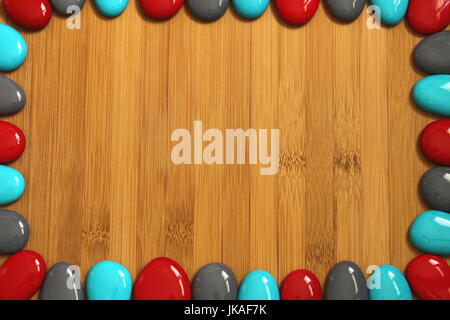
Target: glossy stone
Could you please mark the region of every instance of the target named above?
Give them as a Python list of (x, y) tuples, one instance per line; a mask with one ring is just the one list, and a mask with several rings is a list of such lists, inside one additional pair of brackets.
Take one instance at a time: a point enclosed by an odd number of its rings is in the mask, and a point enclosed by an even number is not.
[(41, 285), (45, 277), (46, 269), (46, 265), (44, 259), (36, 252), (28, 250), (23, 250), (9, 257), (0, 268), (0, 300), (26, 300), (31, 298)]
[(21, 129), (14, 125), (8, 122), (0, 121), (0, 164), (5, 164), (13, 162), (21, 156), (25, 149), (26, 143), (25, 137)]
[(440, 165), (445, 166), (450, 166), (450, 120), (439, 120), (431, 123), (423, 129), (420, 138), (420, 146), (423, 153), (428, 159)]
[(361, 14), (364, 9), (365, 4), (367, 0), (325, 0), (325, 3), (328, 9), (332, 16), (341, 21), (346, 22), (351, 22), (356, 20)]
[(365, 277), (359, 266), (352, 262), (348, 261), (343, 261), (336, 264), (330, 272), (327, 277), (325, 292), (325, 300), (368, 300), (368, 291)]
[(412, 294), (408, 284), (405, 278), (401, 272), (396, 267), (389, 265), (382, 265), (377, 268), (368, 279), (369, 295), (369, 300), (412, 300)]
[(111, 261), (103, 261), (94, 265), (89, 271), (86, 282), (87, 295), (89, 300), (129, 300), (132, 292), (132, 279), (128, 270), (123, 266), (118, 263)]
[(136, 300), (191, 300), (191, 287), (188, 276), (184, 270), (179, 264), (172, 260), (167, 258), (161, 257), (162, 258), (157, 258), (149, 262), (140, 273), (135, 283), (133, 294), (133, 298)]
[(0, 165), (0, 205), (6, 205), (11, 203), (19, 199), (23, 194), (25, 190), (25, 181), (22, 175), (16, 170), (7, 166)]
[(102, 15), (107, 16), (105, 17), (113, 18), (118, 16), (124, 12), (128, 4), (129, 0), (94, 0), (95, 5)]
[(450, 0), (410, 0), (410, 2), (407, 14), (408, 22), (411, 28), (417, 32), (424, 34), (432, 34), (444, 30), (450, 22)]
[(26, 58), (28, 49), (25, 41), (21, 34), (13, 28), (5, 24), (0, 24), (0, 44), (1, 42), (0, 51), (0, 70), (5, 72), (12, 71), (16, 69), (23, 64)]
[(450, 31), (443, 31), (427, 37), (420, 42), (416, 47), (414, 51), (414, 62), (417, 67), (424, 72), (432, 74), (450, 74)]
[(168, 19), (176, 15), (183, 5), (185, 0), (140, 0), (140, 4), (143, 12), (149, 17), (153, 19), (159, 19), (161, 20)]
[(441, 255), (450, 255), (450, 214), (445, 212), (434, 210), (430, 210), (424, 212), (417, 217), (412, 224), (409, 230), (409, 238), (412, 244), (418, 249), (426, 253)]
[(319, 281), (315, 275), (310, 271), (301, 269), (289, 273), (283, 281), (280, 290), (282, 300), (322, 300), (322, 289)]
[(78, 268), (75, 266), (65, 262), (59, 262), (51, 267), (47, 273), (43, 284), (40, 290), (40, 300), (84, 300), (84, 294), (81, 285), (81, 281)]
[(83, 7), (86, 1), (87, 0), (50, 0), (53, 7), (55, 11), (64, 16), (69, 16), (79, 12)]
[(192, 282), (192, 300), (236, 300), (238, 289), (237, 281), (231, 269), (225, 265), (218, 263), (213, 263), (203, 266), (196, 274)]
[(223, 16), (227, 10), (229, 5), (229, 0), (186, 0), (189, 8), (192, 14), (197, 18), (202, 21), (207, 22), (211, 22), (217, 20)]
[(23, 249), (27, 243), (29, 238), (30, 232), (29, 225), (27, 221), (24, 217), (17, 213), (9, 210), (0, 209), (0, 255), (12, 254), (17, 252)]
[(399, 23), (403, 19), (406, 14), (408, 8), (409, 0), (371, 0), (372, 5), (377, 5), (380, 9), (381, 20), (384, 24), (389, 25), (395, 25)]
[(47, 26), (52, 16), (52, 8), (48, 0), (3, 0), (2, 2), (4, 10), (8, 17), (18, 25), (24, 28), (31, 30), (39, 30)]
[(26, 95), (23, 89), (16, 83), (12, 80), (0, 75), (0, 116), (7, 116), (12, 115), (22, 110), (26, 103)]
[(271, 0), (232, 0), (234, 8), (239, 15), (247, 19), (255, 19), (263, 15), (267, 8)]
[(422, 177), (420, 181), (420, 192), (424, 201), (433, 209), (450, 213), (450, 167), (436, 167), (427, 171)]
[(256, 270), (249, 273), (243, 280), (239, 289), (238, 300), (280, 300), (280, 296), (278, 286), (276, 281), (273, 276), (269, 273), (265, 271), (261, 270)]
[(417, 82), (413, 90), (413, 97), (416, 104), (424, 110), (444, 117), (450, 117), (450, 75), (434, 75), (422, 79)]
[(311, 20), (315, 14), (320, 4), (320, 0), (275, 0), (275, 5), (279, 16), (287, 23), (293, 26), (300, 26), (305, 24)]

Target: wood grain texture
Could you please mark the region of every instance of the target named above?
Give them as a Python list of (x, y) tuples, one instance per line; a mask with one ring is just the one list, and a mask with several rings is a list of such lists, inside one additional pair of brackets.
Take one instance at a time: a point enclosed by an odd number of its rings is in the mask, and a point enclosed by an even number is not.
[[(257, 21), (244, 21), (230, 9), (223, 18), (213, 24), (203, 24), (188, 14), (186, 7), (171, 21), (157, 22), (145, 19), (134, 0), (119, 19), (109, 20), (100, 16), (90, 3), (82, 10), (82, 30), (67, 30), (64, 18), (56, 17), (43, 32), (24, 34), (29, 46), (29, 56), (24, 66), (8, 75), (23, 86), (29, 98), (26, 108), (19, 114), (1, 120), (12, 121), (24, 130), (29, 145), (22, 158), (11, 166), (23, 172), (27, 182), (27, 192), (21, 200), (7, 207), (26, 216), (31, 224), (32, 236), (27, 248), (41, 252), (49, 266), (61, 260), (80, 265), (84, 276), (93, 264), (105, 259), (118, 261), (128, 268), (134, 277), (150, 259), (160, 256), (167, 256), (178, 261), (191, 276), (204, 264), (218, 261), (229, 265), (240, 279), (251, 270), (261, 268), (273, 273), (279, 282), (293, 269), (306, 268), (316, 273), (322, 282), (333, 264), (344, 259), (355, 261), (365, 270), (369, 265), (392, 264), (402, 269), (417, 252), (408, 244), (406, 232), (414, 217), (424, 209), (417, 192), (418, 179), (429, 166), (417, 149), (417, 137), (422, 128), (434, 118), (419, 111), (410, 99), (411, 87), (422, 76), (411, 63), (411, 51), (421, 38), (409, 31), (405, 22), (392, 29), (370, 30), (365, 25), (367, 14), (349, 26), (333, 20), (321, 7), (312, 22), (302, 28), (291, 28), (279, 20), (272, 7)], [(179, 128), (193, 129), (193, 120), (202, 120), (205, 128), (232, 129), (281, 129), (281, 169), (276, 176), (261, 176), (257, 165), (174, 165), (170, 160), (172, 130)]]

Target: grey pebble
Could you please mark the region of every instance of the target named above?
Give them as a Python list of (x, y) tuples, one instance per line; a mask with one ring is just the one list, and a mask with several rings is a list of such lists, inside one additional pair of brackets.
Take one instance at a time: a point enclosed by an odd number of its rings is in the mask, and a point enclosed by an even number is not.
[(414, 61), (416, 66), (424, 72), (432, 74), (450, 74), (450, 29), (449, 31), (445, 31), (434, 34), (422, 40), (416, 47), (414, 51)]
[(30, 231), (28, 222), (24, 217), (17, 213), (13, 211), (1, 209), (0, 212), (0, 254), (12, 254), (17, 252), (23, 249), (27, 243), (29, 238)]
[(78, 12), (73, 10), (72, 6), (78, 6), (80, 11), (84, 5), (86, 1), (87, 0), (51, 0), (51, 2), (53, 9), (63, 16), (69, 16), (74, 14)]
[(23, 109), (26, 103), (26, 95), (23, 89), (16, 83), (12, 80), (4, 76), (0, 75), (0, 116), (8, 116), (16, 113)]
[(195, 276), (192, 282), (192, 294), (193, 300), (237, 300), (238, 287), (236, 279), (231, 269), (225, 265), (218, 263), (212, 263), (202, 267)]
[(363, 273), (359, 267), (355, 263), (348, 261), (343, 261), (336, 264), (328, 275), (326, 284), (325, 295), (325, 300), (368, 300), (368, 290), (366, 281)]
[(84, 300), (84, 293), (81, 284), (80, 278), (74, 266), (65, 262), (61, 262), (52, 266), (51, 269), (47, 272), (46, 277), (40, 291), (40, 300)]
[(325, 0), (326, 5), (328, 9), (332, 16), (341, 21), (346, 22), (351, 22), (355, 20), (359, 17), (363, 10), (366, 2), (366, 0)]
[(450, 214), (450, 167), (436, 167), (427, 171), (422, 177), (420, 181), (420, 192), (424, 200), (432, 209), (446, 212)]
[(191, 12), (194, 16), (200, 20), (207, 22), (211, 22), (217, 20), (224, 15), (228, 8), (229, 4), (229, 0), (187, 0), (187, 3)]

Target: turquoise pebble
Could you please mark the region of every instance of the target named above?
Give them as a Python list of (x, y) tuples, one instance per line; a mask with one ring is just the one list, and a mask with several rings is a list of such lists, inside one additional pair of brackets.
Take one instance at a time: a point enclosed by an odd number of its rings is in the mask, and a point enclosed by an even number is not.
[(409, 237), (412, 244), (418, 249), (427, 253), (439, 255), (450, 255), (450, 214), (445, 212), (434, 210), (430, 210), (424, 212), (417, 217), (412, 224), (409, 231)]
[(368, 280), (369, 294), (369, 300), (412, 300), (412, 294), (409, 286), (407, 281), (402, 273), (396, 267), (389, 265), (384, 265), (377, 267)]
[(25, 181), (21, 173), (14, 169), (7, 166), (0, 165), (0, 205), (5, 205), (13, 202), (19, 199), (23, 195), (25, 188)]
[(395, 25), (399, 23), (404, 17), (407, 11), (409, 3), (409, 0), (371, 0), (372, 4), (377, 6), (380, 8), (380, 12), (381, 20), (384, 24), (389, 25)]
[(5, 24), (0, 24), (0, 70), (5, 72), (12, 71), (16, 69), (22, 65), (27, 55), (27, 45), (24, 39), (20, 33), (13, 28)]
[(123, 13), (126, 8), (128, 4), (129, 0), (95, 0), (95, 4), (97, 8), (104, 16), (113, 18), (118, 16)]
[(233, 5), (237, 13), (243, 17), (249, 19), (254, 19), (260, 17), (266, 10), (270, 2), (270, 0), (233, 0)]
[(261, 270), (257, 270), (249, 273), (243, 280), (239, 289), (238, 300), (280, 300), (279, 290), (276, 281), (273, 276), (269, 273), (265, 271)]
[(445, 117), (450, 117), (450, 75), (433, 75), (419, 80), (413, 90), (413, 97), (417, 105), (426, 111)]
[(131, 298), (132, 288), (132, 279), (128, 270), (122, 265), (112, 261), (103, 261), (94, 265), (90, 270), (87, 277), (86, 286), (87, 294), (89, 300), (128, 300)]

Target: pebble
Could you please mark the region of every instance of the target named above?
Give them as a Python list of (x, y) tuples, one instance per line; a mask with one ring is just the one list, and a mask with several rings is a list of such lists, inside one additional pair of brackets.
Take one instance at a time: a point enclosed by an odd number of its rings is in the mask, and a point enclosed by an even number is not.
[(294, 1), (290, 0), (275, 0), (275, 5), (279, 16), (287, 23), (293, 26), (300, 26), (305, 24), (311, 20), (315, 14), (320, 4), (320, 0), (298, 0)]
[(4, 10), (7, 16), (14, 22), (18, 25), (24, 28), (31, 30), (40, 30), (47, 26), (51, 20), (52, 14), (52, 8), (48, 0), (3, 0), (2, 2)]
[[(64, 16), (70, 16), (80, 11), (83, 7), (86, 1), (87, 0), (50, 0), (53, 7), (55, 11)], [(79, 8), (77, 10), (75, 6)]]
[(21, 129), (13, 124), (4, 121), (0, 121), (0, 164), (5, 164), (10, 163), (16, 160), (21, 156), (25, 149), (26, 143), (25, 137)]
[(24, 217), (17, 213), (13, 211), (2, 209), (0, 209), (0, 255), (9, 255), (17, 252), (23, 249), (27, 243), (29, 239), (30, 232), (29, 225), (27, 221)]
[(112, 261), (103, 261), (94, 265), (90, 270), (87, 276), (86, 285), (88, 300), (130, 300), (132, 289), (132, 279), (128, 270), (120, 264)]
[(273, 276), (269, 273), (265, 271), (261, 270), (256, 270), (249, 273), (243, 280), (239, 289), (238, 300), (280, 300), (280, 296), (278, 286), (276, 281)]
[(16, 83), (12, 80), (0, 75), (0, 116), (7, 116), (12, 115), (22, 110), (26, 103), (26, 95), (23, 89)]
[(440, 165), (445, 166), (450, 166), (450, 120), (439, 120), (431, 123), (423, 129), (420, 138), (420, 143), (421, 149), (424, 155), (430, 160)]
[(271, 0), (232, 0), (234, 8), (239, 15), (247, 19), (255, 19), (263, 15), (267, 8)]
[(223, 264), (217, 263), (213, 263), (203, 266), (196, 274), (192, 282), (192, 296), (193, 300), (237, 300), (238, 285), (234, 274), (230, 268)]
[(149, 17), (153, 19), (163, 20), (168, 19), (176, 15), (183, 5), (185, 0), (140, 0), (140, 4), (143, 12)]
[(46, 269), (46, 265), (44, 259), (36, 252), (28, 250), (23, 250), (9, 257), (0, 268), (0, 300), (28, 300), (35, 294), (40, 287), (45, 277)]
[(311, 272), (307, 270), (300, 269), (289, 273), (283, 281), (280, 289), (281, 295), (281, 300), (322, 300), (322, 289), (319, 281), (315, 275)]
[(59, 262), (51, 267), (47, 273), (44, 282), (40, 291), (40, 300), (84, 300), (84, 294), (82, 289), (80, 276), (75, 266), (65, 262)]
[(427, 300), (450, 300), (450, 268), (445, 260), (437, 256), (433, 255), (424, 254), (413, 259), (408, 265), (405, 273), (412, 290), (420, 299)]
[(0, 47), (0, 71), (7, 72), (12, 71), (16, 69), (23, 64), (26, 58), (28, 50), (27, 45), (24, 39), (20, 33), (13, 28), (5, 24), (0, 24), (0, 43), (2, 44)]
[(427, 171), (422, 177), (420, 183), (420, 192), (424, 201), (433, 209), (450, 213), (450, 167), (436, 167)]
[(382, 22), (387, 25), (395, 25), (399, 23), (403, 19), (406, 14), (408, 8), (409, 0), (371, 0), (372, 5), (377, 5), (380, 9), (380, 17)]
[(223, 16), (227, 10), (229, 5), (229, 0), (187, 0), (188, 7), (193, 15), (200, 20), (206, 22), (211, 22), (217, 20)]
[(343, 22), (352, 22), (356, 20), (361, 14), (364, 9), (365, 3), (366, 5), (366, 0), (342, 0), (338, 1), (334, 0), (325, 0), (325, 3), (328, 9), (332, 16), (339, 20)]
[(114, 18), (122, 14), (125, 10), (128, 4), (129, 0), (94, 0), (94, 2), (97, 8), (100, 12), (101, 14), (109, 18)]
[(412, 294), (409, 286), (407, 281), (401, 272), (396, 267), (389, 265), (383, 265), (376, 268), (376, 269), (368, 279), (369, 293), (369, 300), (412, 300)]
[(443, 31), (427, 37), (420, 42), (416, 47), (414, 51), (414, 62), (417, 67), (424, 72), (432, 74), (450, 74), (450, 31)]
[(359, 266), (352, 262), (348, 261), (343, 261), (336, 264), (330, 272), (327, 277), (325, 292), (325, 300), (368, 300), (368, 291), (365, 277)]
[(409, 230), (409, 238), (412, 244), (418, 249), (426, 253), (441, 255), (450, 255), (450, 214), (445, 212), (434, 210), (430, 210), (424, 212), (417, 217), (412, 224)]
[(433, 75), (419, 80), (413, 89), (413, 96), (414, 100), (419, 107), (428, 112), (445, 117), (450, 117), (450, 75)]
[(0, 165), (0, 205), (6, 205), (11, 203), (19, 199), (23, 194), (25, 190), (25, 181), (22, 175), (16, 170), (7, 166)]
[(135, 283), (133, 298), (136, 300), (191, 300), (191, 287), (188, 276), (184, 270), (179, 264), (172, 260), (167, 258), (161, 257), (162, 258), (157, 258), (149, 262), (140, 273)]
[(407, 14), (408, 23), (413, 30), (419, 33), (426, 34), (432, 34), (444, 30), (450, 22), (450, 1), (446, 0), (410, 0), (410, 2)]

